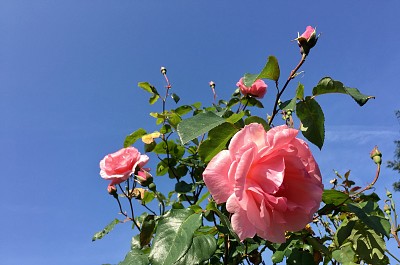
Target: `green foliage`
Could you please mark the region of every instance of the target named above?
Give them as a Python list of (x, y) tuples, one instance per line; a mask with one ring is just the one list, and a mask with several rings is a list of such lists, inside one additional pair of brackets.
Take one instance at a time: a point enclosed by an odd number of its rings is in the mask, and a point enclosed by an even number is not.
[(311, 142), (321, 149), (323, 145), (325, 138), (325, 131), (324, 124), (325, 120), (323, 112), (320, 106), (315, 99), (310, 97), (306, 97), (305, 101), (299, 101), (296, 106), (296, 111), (297, 115), (302, 123), (301, 130), (303, 135)]
[(121, 223), (122, 222), (117, 219), (115, 219), (107, 225), (104, 229), (94, 234), (92, 241), (94, 241), (102, 238), (107, 234), (119, 223)]
[(245, 73), (243, 81), (245, 86), (249, 87), (258, 79), (268, 79), (276, 81), (278, 81), (280, 76), (280, 70), (279, 65), (277, 59), (273, 56), (269, 56), (266, 64), (259, 74), (253, 74)]
[(149, 259), (154, 265), (173, 264), (181, 258), (189, 249), (193, 241), (193, 234), (201, 226), (201, 214), (197, 214), (188, 209), (184, 209), (176, 210), (172, 209), (158, 221), (156, 233), (150, 253)]
[(127, 147), (132, 145), (139, 139), (147, 133), (144, 129), (140, 128), (126, 137), (124, 143), (124, 147)]

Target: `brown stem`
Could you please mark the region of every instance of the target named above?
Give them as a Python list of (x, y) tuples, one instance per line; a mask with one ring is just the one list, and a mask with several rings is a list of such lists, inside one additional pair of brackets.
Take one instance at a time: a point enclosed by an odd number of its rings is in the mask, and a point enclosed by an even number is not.
[(297, 66), (291, 71), (289, 76), (284, 85), (281, 91), (279, 91), (278, 85), (277, 87), (278, 91), (274, 105), (272, 115), (268, 123), (269, 127), (271, 125), (274, 118), (278, 112), (278, 110), (277, 108), (279, 100), (281, 96), (284, 92), (291, 80), (295, 78), (297, 72), (305, 61), (307, 56), (306, 54), (303, 54)]

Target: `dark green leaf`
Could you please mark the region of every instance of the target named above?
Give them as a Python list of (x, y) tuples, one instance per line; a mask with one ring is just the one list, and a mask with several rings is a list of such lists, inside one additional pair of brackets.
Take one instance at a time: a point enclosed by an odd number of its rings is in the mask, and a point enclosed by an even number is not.
[(324, 123), (324, 115), (322, 110), (320, 106), (315, 100), (307, 96), (305, 101), (298, 101), (296, 109), (296, 113), (302, 123), (301, 130), (303, 135), (311, 142), (321, 149), (323, 145), (324, 141), (325, 134)]
[(132, 145), (139, 139), (147, 133), (144, 129), (140, 128), (139, 129), (129, 135), (125, 138), (124, 145), (125, 148)]
[(369, 227), (376, 231), (378, 234), (383, 235), (389, 238), (390, 231), (387, 228), (389, 227), (382, 221), (386, 220), (382, 217), (374, 216), (367, 215), (365, 211), (356, 204), (351, 203), (347, 205), (349, 210), (355, 214), (361, 221)]
[(350, 221), (349, 222), (346, 218), (341, 224), (337, 230), (336, 234), (334, 236), (334, 241), (337, 246), (341, 246), (348, 240), (351, 233), (354, 227), (356, 222), (352, 220)]
[(237, 234), (234, 232), (230, 222), (226, 215), (225, 215), (218, 209), (216, 204), (214, 201), (210, 201), (206, 207), (206, 210), (214, 211), (218, 216), (220, 219), (222, 224), (226, 227), (227, 227), (231, 235), (235, 238), (237, 242), (240, 242), (240, 240)]
[(178, 103), (180, 99), (180, 98), (177, 94), (173, 93), (172, 92), (171, 97), (175, 102), (176, 103)]
[(212, 112), (206, 112), (204, 113), (200, 113), (197, 115), (182, 121), (178, 125), (177, 131), (181, 141), (183, 145), (190, 141), (196, 138), (212, 129), (221, 124), (225, 122), (224, 118), (220, 117)]
[(328, 77), (323, 77), (319, 82), (316, 87), (313, 88), (313, 96), (316, 96), (329, 93), (338, 93), (347, 94), (351, 96), (360, 106), (362, 106), (370, 99), (376, 97), (362, 94), (358, 89), (354, 88), (345, 87), (340, 81), (333, 80), (332, 78)]
[(216, 240), (210, 233), (205, 235), (198, 235), (193, 238), (193, 241), (189, 249), (180, 259), (180, 260), (173, 264), (179, 265), (200, 264), (205, 261), (211, 258), (214, 253), (216, 249)]
[(155, 216), (153, 215), (147, 215), (142, 225), (140, 233), (140, 246), (143, 247), (149, 244), (152, 238), (154, 229), (156, 224), (155, 220), (154, 219)]
[(210, 161), (217, 153), (226, 148), (227, 143), (238, 130), (235, 126), (227, 122), (222, 124), (209, 131), (208, 138), (203, 142), (202, 142), (199, 148), (199, 154), (201, 159), (206, 163)]
[(304, 251), (300, 250), (296, 248), (294, 249), (293, 249), (289, 257), (288, 256), (287, 263), (285, 264), (294, 265), (307, 265), (314, 264), (314, 259), (312, 254), (306, 251)]
[(286, 111), (291, 110), (291, 111), (295, 110), (296, 106), (296, 103), (297, 99), (296, 97), (290, 100), (288, 100), (280, 104), (279, 107), (281, 110), (285, 110)]
[(173, 264), (185, 254), (191, 246), (194, 232), (201, 226), (201, 214), (195, 214), (192, 210), (184, 209), (172, 209), (159, 220), (156, 231), (156, 235), (154, 239), (150, 254), (150, 259), (153, 265), (168, 265)]
[(102, 238), (107, 234), (114, 228), (116, 224), (120, 223), (121, 222), (117, 219), (114, 219), (113, 221), (106, 226), (103, 230), (96, 233), (95, 234), (92, 239), (92, 241), (94, 241)]
[(181, 181), (175, 184), (175, 191), (178, 193), (184, 194), (189, 192), (193, 191), (193, 185), (191, 184), (189, 184), (184, 181)]

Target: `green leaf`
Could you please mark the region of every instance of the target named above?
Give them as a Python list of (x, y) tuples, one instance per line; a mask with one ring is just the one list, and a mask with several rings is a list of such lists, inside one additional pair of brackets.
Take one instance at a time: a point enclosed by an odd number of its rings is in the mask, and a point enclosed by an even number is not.
[(240, 120), (244, 115), (245, 114), (243, 111), (239, 113), (234, 113), (230, 116), (227, 119), (226, 117), (226, 121), (232, 124), (234, 124)]
[(210, 233), (205, 235), (199, 235), (194, 237), (191, 245), (187, 252), (173, 265), (175, 265), (201, 264), (204, 261), (209, 260), (216, 250), (216, 240)]
[(218, 209), (216, 204), (214, 201), (210, 201), (206, 207), (206, 210), (214, 211), (218, 216), (219, 217), (222, 224), (226, 227), (227, 227), (231, 235), (235, 238), (237, 242), (241, 242), (238, 236), (234, 231), (229, 220), (226, 215), (225, 215)]
[(181, 106), (174, 110), (174, 112), (181, 116), (182, 116), (187, 113), (188, 113), (194, 109), (190, 106), (188, 105), (184, 105), (182, 106)]
[(306, 251), (304, 251), (300, 250), (296, 248), (294, 249), (293, 249), (289, 257), (288, 256), (287, 263), (285, 264), (294, 265), (305, 265), (314, 264), (314, 259), (312, 254)]
[(195, 214), (192, 210), (184, 209), (172, 209), (159, 220), (156, 231), (156, 235), (154, 239), (150, 254), (150, 260), (153, 265), (168, 265), (173, 264), (185, 254), (191, 246), (194, 232), (201, 226), (201, 214)]
[(322, 197), (322, 201), (326, 204), (332, 204), (336, 206), (342, 205), (343, 204), (349, 199), (349, 195), (337, 190), (331, 190), (325, 189), (323, 192)]
[(244, 75), (243, 82), (246, 87), (251, 87), (254, 82), (258, 79), (268, 79), (272, 80), (277, 81), (279, 80), (280, 72), (279, 65), (277, 59), (273, 56), (269, 56), (266, 64), (262, 70), (259, 74), (249, 74), (247, 73)]
[(264, 127), (265, 131), (267, 131), (271, 128), (270, 127), (266, 121), (262, 118), (257, 116), (252, 116), (245, 119), (245, 124), (247, 125), (253, 123), (258, 123), (262, 125)]
[(157, 102), (157, 101), (160, 97), (158, 96), (160, 95), (154, 94), (150, 97), (149, 102), (149, 104), (152, 105)]
[(294, 99), (288, 100), (280, 104), (279, 107), (281, 110), (285, 110), (286, 111), (291, 110), (291, 111), (295, 110), (296, 106), (297, 97), (296, 99), (296, 97), (292, 98)]
[(145, 82), (140, 82), (139, 81), (138, 86), (147, 92), (150, 92), (148, 93), (159, 95), (159, 94), (155, 87), (150, 84), (151, 83)]
[(184, 194), (189, 192), (193, 191), (193, 187), (194, 188), (192, 184), (189, 184), (184, 181), (181, 181), (175, 184), (175, 191), (178, 193)]
[(148, 257), (142, 250), (138, 249), (131, 249), (133, 250), (129, 251), (125, 258), (122, 262), (118, 263), (118, 265), (149, 265), (150, 263)]
[[(360, 208), (358, 204), (350, 203), (351, 204), (347, 204), (349, 210), (355, 214), (361, 221), (369, 227), (373, 229), (379, 234), (383, 235), (389, 238), (390, 232), (390, 226), (388, 227), (385, 223), (385, 218), (384, 217), (374, 216), (367, 215), (364, 209)], [(371, 203), (373, 202), (369, 202), (367, 203)]]
[(337, 250), (333, 251), (332, 256), (335, 260), (343, 264), (350, 265), (356, 265), (358, 264), (353, 262), (356, 260), (356, 254), (353, 249), (352, 250), (350, 243), (339, 250)]
[(325, 134), (324, 123), (324, 115), (322, 110), (320, 106), (317, 101), (307, 96), (305, 101), (298, 101), (296, 109), (296, 113), (302, 123), (301, 130), (303, 135), (311, 142), (321, 149), (323, 145), (324, 141)]
[(296, 98), (300, 100), (303, 100), (304, 98), (304, 85), (299, 82), (296, 90)]
[(209, 162), (217, 153), (226, 148), (227, 143), (238, 130), (235, 126), (227, 122), (222, 124), (209, 131), (208, 138), (203, 142), (201, 144), (199, 148), (199, 154), (201, 159), (205, 162)]
[(334, 241), (335, 243), (338, 247), (341, 246), (348, 240), (351, 233), (354, 227), (356, 222), (352, 220), (350, 221), (349, 222), (346, 218), (341, 224), (337, 230), (336, 234), (334, 236)]
[(139, 129), (129, 135), (125, 138), (124, 144), (124, 148), (128, 147), (132, 145), (139, 139), (147, 133), (144, 129), (140, 128)]
[(140, 233), (140, 246), (143, 247), (149, 244), (152, 238), (154, 229), (156, 224), (155, 220), (154, 219), (155, 216), (153, 215), (147, 215), (142, 225)]
[(117, 219), (115, 219), (107, 225), (104, 229), (96, 233), (95, 234), (92, 239), (92, 241), (94, 241), (102, 238), (107, 234), (114, 228), (116, 224), (120, 223), (122, 222)]
[(177, 94), (173, 93), (172, 92), (171, 97), (175, 102), (176, 103), (178, 103), (180, 99), (180, 98)]
[(219, 125), (225, 122), (224, 118), (220, 117), (212, 112), (207, 112), (203, 113), (200, 113), (197, 115), (182, 121), (178, 124), (177, 131), (183, 145), (194, 139), (214, 128)]
[(340, 81), (333, 80), (332, 78), (328, 77), (323, 77), (319, 82), (316, 87), (313, 88), (313, 96), (316, 96), (329, 93), (338, 93), (347, 94), (351, 96), (360, 106), (363, 106), (369, 99), (374, 98), (376, 97), (373, 96), (365, 95), (361, 93), (358, 89), (354, 88), (345, 87)]

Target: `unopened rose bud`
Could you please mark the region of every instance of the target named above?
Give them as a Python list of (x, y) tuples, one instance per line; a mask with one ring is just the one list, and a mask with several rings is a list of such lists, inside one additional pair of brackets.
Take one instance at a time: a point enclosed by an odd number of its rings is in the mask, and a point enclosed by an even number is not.
[(152, 183), (153, 182), (153, 178), (151, 174), (146, 171), (139, 171), (137, 175), (136, 176), (137, 180), (141, 185), (145, 187)]
[(307, 26), (306, 30), (301, 36), (298, 32), (298, 38), (296, 38), (297, 41), (300, 48), (301, 54), (308, 54), (311, 48), (313, 48), (316, 44), (318, 40), (319, 36), (320, 35), (317, 36), (316, 32), (316, 28), (310, 27), (312, 26)]
[(370, 152), (370, 156), (372, 160), (373, 159), (375, 163), (376, 164), (380, 165), (382, 162), (382, 155), (380, 151), (379, 151), (377, 146), (375, 146), (373, 150)]
[(116, 187), (113, 185), (109, 185), (107, 188), (108, 193), (113, 196), (116, 197), (118, 196)]
[(160, 70), (163, 75), (165, 75), (167, 73), (167, 69), (165, 67), (161, 67), (161, 69)]
[(210, 80), (209, 85), (210, 87), (214, 89), (215, 87), (215, 82), (211, 81)]
[(392, 194), (388, 189), (386, 192), (386, 196), (389, 198), (392, 198)]
[(385, 204), (384, 207), (384, 209), (383, 209), (386, 214), (389, 215), (391, 214), (391, 210), (389, 205)]
[(267, 84), (261, 79), (259, 79), (255, 80), (253, 84), (249, 87), (245, 86), (243, 79), (242, 77), (237, 83), (236, 85), (240, 88), (241, 93), (245, 96), (249, 95), (254, 97), (257, 98), (263, 98), (267, 91)]

